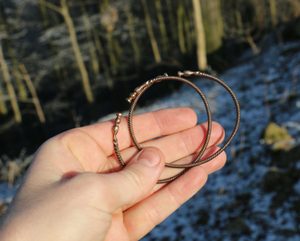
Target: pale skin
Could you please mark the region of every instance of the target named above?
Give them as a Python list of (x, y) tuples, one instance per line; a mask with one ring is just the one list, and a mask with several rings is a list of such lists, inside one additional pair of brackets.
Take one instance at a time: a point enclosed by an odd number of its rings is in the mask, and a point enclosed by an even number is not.
[[(122, 155), (127, 164), (125, 168), (120, 171), (119, 164), (114, 155), (112, 140), (112, 132), (113, 122), (109, 121), (78, 128), (62, 133), (50, 139), (39, 148), (23, 182), (0, 228), (0, 240), (5, 241), (44, 241), (48, 240), (65, 241), (124, 241), (139, 240), (165, 219), (202, 188), (206, 182), (208, 175), (220, 169), (225, 163), (227, 154), (223, 153), (213, 160), (205, 164), (191, 169), (181, 177), (166, 185), (156, 184), (157, 180), (174, 174), (179, 171), (175, 169), (164, 168), (164, 162), (173, 162), (182, 159), (178, 162), (187, 162), (199, 148), (204, 140), (206, 129), (206, 123), (197, 125), (197, 119), (194, 111), (188, 108), (175, 108), (156, 111), (135, 116), (133, 122), (137, 139), (144, 148), (139, 154), (132, 144), (125, 120), (122, 119), (118, 136)], [(213, 131), (206, 156), (216, 151), (224, 136), (224, 129), (218, 124), (213, 122)]]

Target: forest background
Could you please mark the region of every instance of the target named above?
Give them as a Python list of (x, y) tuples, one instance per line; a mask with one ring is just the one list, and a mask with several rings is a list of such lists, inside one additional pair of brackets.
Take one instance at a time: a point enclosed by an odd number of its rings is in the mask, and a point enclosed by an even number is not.
[[(119, 0), (115, 1), (103, 0), (72, 1), (62, 0), (0, 0), (0, 155), (4, 163), (16, 157), (28, 155), (34, 152), (39, 145), (48, 138), (66, 129), (90, 123), (110, 113), (125, 110), (128, 106), (124, 100), (134, 87), (146, 80), (166, 72), (173, 74), (179, 70), (190, 69), (199, 69), (215, 74), (235, 65), (239, 56), (250, 48), (252, 56), (259, 55), (260, 51), (274, 41), (277, 43), (300, 38), (300, 0), (179, 0), (131, 1)], [(141, 104), (148, 104), (154, 99), (170, 93), (179, 87), (171, 83), (161, 88)]]

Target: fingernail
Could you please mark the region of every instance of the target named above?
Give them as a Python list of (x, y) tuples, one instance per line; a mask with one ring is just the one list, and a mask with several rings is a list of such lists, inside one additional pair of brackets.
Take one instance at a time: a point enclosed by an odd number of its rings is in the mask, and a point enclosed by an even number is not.
[(155, 152), (157, 151), (151, 150), (146, 149), (144, 150), (143, 150), (139, 157), (137, 161), (142, 164), (149, 167), (155, 167), (159, 165), (161, 160), (159, 153)]

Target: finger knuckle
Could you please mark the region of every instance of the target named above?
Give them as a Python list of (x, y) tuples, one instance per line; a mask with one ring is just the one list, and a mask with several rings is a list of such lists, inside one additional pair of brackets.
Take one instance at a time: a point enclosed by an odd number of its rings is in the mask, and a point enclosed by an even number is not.
[(199, 140), (199, 130), (200, 129), (196, 128), (192, 130), (194, 131), (182, 132), (180, 134), (180, 139), (179, 137), (180, 143), (181, 149), (182, 149), (185, 155), (188, 155), (195, 152), (199, 146), (200, 145)]
[(80, 129), (76, 128), (74, 129), (72, 129), (64, 132), (60, 134), (56, 137), (57, 140), (66, 145), (68, 145), (74, 141), (72, 140), (75, 140), (79, 138), (82, 138), (84, 134), (82, 134), (84, 133), (78, 130)]
[(170, 188), (168, 185), (166, 188), (167, 192), (168, 190), (170, 201), (170, 205), (171, 205), (177, 208), (181, 206), (183, 202), (181, 201), (179, 197), (182, 197), (182, 191), (179, 189), (174, 188)]

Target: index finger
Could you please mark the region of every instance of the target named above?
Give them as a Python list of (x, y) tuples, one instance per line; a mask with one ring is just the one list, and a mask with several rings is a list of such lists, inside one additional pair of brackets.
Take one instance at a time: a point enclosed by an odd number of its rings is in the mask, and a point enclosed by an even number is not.
[[(197, 124), (197, 117), (195, 112), (190, 108), (174, 108), (170, 109), (165, 109), (146, 113), (134, 116), (133, 121), (134, 129), (138, 142), (142, 142), (162, 136), (171, 134), (176, 133), (194, 126)], [(95, 140), (107, 156), (112, 155), (114, 150), (113, 147), (113, 134), (112, 129), (114, 124), (113, 120), (95, 124), (79, 128), (84, 131)], [(126, 120), (123, 117), (120, 125), (118, 134), (119, 146), (120, 150), (130, 147), (132, 143)]]

